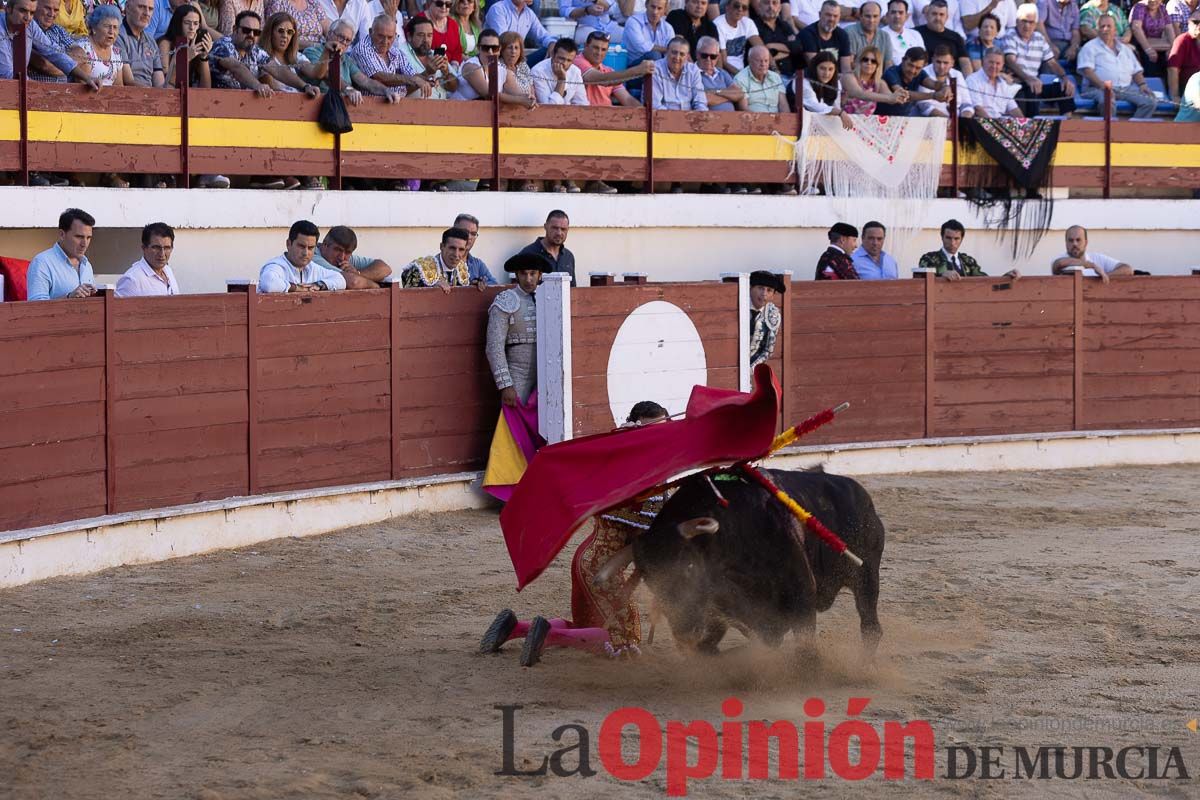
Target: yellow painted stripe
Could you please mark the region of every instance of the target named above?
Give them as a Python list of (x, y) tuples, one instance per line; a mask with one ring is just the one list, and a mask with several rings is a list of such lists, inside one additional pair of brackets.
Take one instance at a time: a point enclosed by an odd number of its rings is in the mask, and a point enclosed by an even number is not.
[(342, 151), (347, 152), (431, 153), (490, 155), (492, 147), (491, 128), (464, 126), (447, 126), (365, 123), (355, 123), (353, 131), (342, 137)]
[[(118, 144), (177, 145), (180, 139), (179, 119), (168, 116), (32, 111), (28, 114), (30, 141)], [(347, 152), (490, 154), (491, 130), (484, 127), (360, 123), (341, 142)], [(198, 147), (285, 148), (330, 151), (334, 139), (313, 122), (222, 118), (189, 120), (191, 145)], [(637, 131), (602, 131), (579, 129), (503, 128), (500, 133), (501, 152), (506, 155), (555, 155), (642, 158), (645, 152), (645, 133)], [(657, 133), (654, 138), (655, 158), (748, 161), (789, 161), (793, 138), (761, 134), (749, 135), (686, 133)], [(1159, 167), (1200, 168), (1200, 144), (1112, 143), (1112, 160), (1114, 167)], [(1060, 142), (1054, 159), (1057, 166), (1101, 167), (1104, 162), (1104, 143)], [(0, 110), (0, 141), (19, 140), (19, 118), (17, 110)], [(943, 163), (951, 163), (951, 142), (944, 143)], [(960, 150), (960, 163), (974, 163)]]
[(644, 132), (571, 129), (526, 128), (515, 127), (500, 129), (500, 152), (505, 155), (559, 155), (605, 157), (629, 157), (642, 158), (645, 154), (646, 137)]
[(0, 141), (19, 141), (20, 135), (19, 112), (15, 110), (7, 111), (0, 111)]
[[(1054, 165), (1065, 167), (1102, 167), (1104, 163), (1103, 143), (1083, 143), (1061, 142), (1057, 146)], [(991, 163), (991, 159), (978, 150), (971, 156), (965, 150), (959, 149), (960, 165)], [(943, 163), (948, 166), (952, 163), (952, 144), (947, 140), (943, 153)]]
[(146, 145), (178, 145), (180, 141), (180, 122), (179, 117), (115, 114), (30, 111), (28, 115), (28, 135), (30, 141)]
[(273, 148), (308, 149), (332, 151), (334, 141), (333, 135), (325, 132), (315, 122), (297, 121), (216, 118), (194, 118), (189, 120), (189, 142), (191, 146), (206, 147)]
[[(1065, 167), (1102, 167), (1104, 163), (1103, 143), (1079, 143), (1059, 142), (1055, 155), (1055, 165)], [(980, 150), (970, 154), (960, 148), (959, 159), (961, 165), (991, 163), (991, 159)], [(952, 154), (951, 143), (947, 140), (943, 153), (943, 163), (948, 166), (952, 164)]]
[(1190, 168), (1200, 167), (1200, 145), (1186, 144), (1113, 143), (1112, 148), (1112, 164), (1118, 167), (1157, 167)]
[(718, 134), (657, 133), (654, 138), (654, 154), (656, 158), (673, 159), (776, 161), (787, 161), (792, 160), (794, 137), (778, 137), (768, 134), (744, 135)]

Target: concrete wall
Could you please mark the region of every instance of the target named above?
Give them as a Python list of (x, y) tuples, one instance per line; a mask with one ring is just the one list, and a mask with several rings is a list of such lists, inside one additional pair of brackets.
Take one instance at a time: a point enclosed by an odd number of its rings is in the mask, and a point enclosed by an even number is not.
[[(716, 279), (720, 273), (760, 268), (793, 270), (797, 279), (810, 279), (829, 225), (841, 218), (859, 226), (874, 218), (891, 227), (898, 215), (888, 202), (867, 200), (850, 202), (821, 197), (765, 197), (697, 195), (617, 196), (504, 193), (286, 192), (239, 190), (128, 190), (1, 187), (0, 206), (7, 210), (0, 224), (0, 254), (26, 258), (54, 242), (56, 217), (67, 206), (82, 206), (98, 219), (91, 257), (98, 274), (118, 274), (139, 257), (138, 236), (142, 224), (161, 219), (179, 230), (173, 265), (185, 292), (221, 292), (226, 279), (256, 277), (259, 265), (283, 251), (287, 228), (296, 219), (309, 218), (323, 229), (345, 223), (358, 231), (361, 254), (384, 258), (396, 269), (415, 257), (436, 251), (440, 233), (460, 210), (477, 215), (484, 225), (475, 251), (499, 274), (504, 259), (539, 235), (547, 211), (558, 207), (567, 211), (573, 223), (568, 245), (576, 255), (580, 277), (591, 271), (635, 271), (648, 273), (652, 281)], [(1063, 251), (1063, 229), (1074, 223), (1088, 224), (1094, 249), (1159, 274), (1183, 274), (1200, 265), (1200, 200), (1061, 200), (1056, 202), (1051, 230), (1030, 258), (1015, 262), (1027, 274), (1048, 274), (1050, 261)], [(1014, 265), (1008, 249), (963, 200), (935, 200), (920, 215), (922, 229), (886, 245), (907, 273), (922, 253), (940, 247), (937, 230), (943, 220), (956, 217), (970, 229), (964, 247), (995, 275)]]

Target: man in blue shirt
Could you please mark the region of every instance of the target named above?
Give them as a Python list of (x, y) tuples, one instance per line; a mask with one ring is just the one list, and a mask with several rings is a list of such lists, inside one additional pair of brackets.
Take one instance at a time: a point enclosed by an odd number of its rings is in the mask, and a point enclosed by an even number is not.
[(467, 231), (469, 235), (467, 242), (467, 262), (470, 282), (482, 291), (486, 286), (497, 285), (496, 280), (485, 262), (470, 253), (477, 240), (480, 226), (479, 220), (474, 216), (464, 212), (459, 214), (454, 221), (452, 227)]
[(893, 92), (902, 87), (908, 91), (909, 100), (905, 103), (888, 104), (882, 103), (877, 105), (875, 114), (882, 116), (917, 116), (916, 106), (919, 101), (932, 99), (945, 103), (949, 98), (949, 86), (934, 91), (926, 87), (927, 82), (932, 85), (933, 81), (923, 71), (928, 59), (927, 53), (922, 47), (912, 47), (906, 51), (900, 64), (888, 68), (883, 75), (883, 80)]
[(667, 0), (647, 0), (645, 13), (633, 15), (626, 23), (623, 43), (628, 55), (628, 65), (633, 66), (645, 60), (660, 60), (665, 57), (670, 41), (677, 35), (673, 27), (664, 21), (667, 8)]
[(872, 220), (866, 223), (862, 230), (861, 245), (851, 253), (852, 262), (861, 280), (894, 280), (898, 278), (898, 265), (894, 258), (883, 250), (886, 228), (881, 222)]
[(53, 247), (36, 255), (30, 264), (27, 274), (28, 301), (89, 297), (95, 294), (93, 269), (85, 254), (91, 242), (95, 220), (90, 214), (75, 208), (68, 208), (60, 216), (58, 241)]
[(547, 32), (534, 11), (528, 8), (530, 0), (501, 0), (491, 5), (487, 12), (484, 27), (502, 33), (511, 31), (516, 33), (526, 41), (533, 35), (541, 49), (529, 54), (527, 61), (531, 66), (541, 59), (533, 57), (539, 53), (544, 58), (544, 50), (556, 40), (556, 36)]
[(25, 51), (26, 65), (31, 54), (35, 52), (55, 66), (59, 70), (95, 90), (100, 89), (99, 84), (92, 76), (89, 64), (78, 64), (54, 45), (38, 25), (32, 24), (37, 5), (35, 0), (11, 0), (0, 19), (0, 79), (14, 79), (13, 43), (12, 32), (23, 28), (25, 32)]

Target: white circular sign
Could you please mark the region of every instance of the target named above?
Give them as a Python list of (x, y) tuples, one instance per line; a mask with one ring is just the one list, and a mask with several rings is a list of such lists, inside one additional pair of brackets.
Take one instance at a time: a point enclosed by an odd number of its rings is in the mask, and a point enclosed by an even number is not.
[(625, 421), (633, 405), (642, 400), (651, 400), (664, 406), (670, 414), (683, 413), (694, 385), (707, 383), (707, 368), (703, 342), (694, 324), (681, 308), (665, 301), (652, 301), (638, 307), (626, 317), (618, 331), (610, 353), (607, 371), (608, 397), (615, 425), (621, 425)]

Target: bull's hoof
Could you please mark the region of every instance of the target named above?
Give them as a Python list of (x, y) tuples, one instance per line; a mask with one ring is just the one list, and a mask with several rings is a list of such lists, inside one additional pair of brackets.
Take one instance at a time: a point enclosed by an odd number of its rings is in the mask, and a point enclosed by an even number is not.
[(503, 644), (507, 641), (516, 625), (518, 620), (514, 612), (510, 609), (506, 609), (500, 612), (488, 628), (480, 641), (479, 650), (480, 654), (489, 654), (498, 652)]
[(541, 655), (545, 645), (546, 638), (551, 628), (550, 624), (544, 617), (538, 616), (533, 619), (526, 637), (520, 658), (521, 667), (531, 667), (540, 661)]

